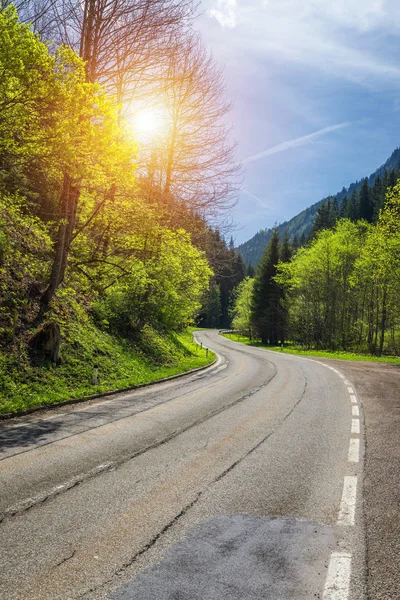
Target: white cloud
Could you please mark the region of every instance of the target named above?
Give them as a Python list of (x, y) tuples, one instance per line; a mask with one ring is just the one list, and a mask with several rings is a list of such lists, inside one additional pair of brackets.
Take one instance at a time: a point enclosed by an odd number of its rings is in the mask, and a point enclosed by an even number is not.
[(393, 59), (393, 53), (389, 44), (386, 40), (389, 33), (398, 35), (400, 27), (400, 2), (396, 0), (289, 0), (254, 0), (250, 1), (218, 0), (216, 4), (209, 12), (222, 26), (235, 28), (232, 38), (232, 44), (236, 46), (236, 51), (246, 49), (260, 55), (319, 69), (337, 77), (367, 83), (372, 79), (400, 80), (400, 69)]
[(349, 122), (342, 123), (326, 127), (310, 134), (287, 141), (247, 157), (242, 162), (245, 164), (256, 161), (274, 154), (311, 143), (320, 137), (329, 133), (342, 129), (351, 125)]
[(236, 0), (217, 0), (215, 7), (209, 10), (209, 15), (214, 18), (219, 22), (222, 27), (232, 28), (236, 27), (237, 23), (237, 17), (236, 13), (237, 5)]

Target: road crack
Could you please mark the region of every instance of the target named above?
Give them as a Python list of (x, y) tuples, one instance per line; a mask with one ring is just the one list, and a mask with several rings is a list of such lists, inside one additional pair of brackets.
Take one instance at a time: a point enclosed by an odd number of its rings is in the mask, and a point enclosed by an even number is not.
[(194, 499), (189, 503), (177, 514), (144, 546), (127, 561), (123, 563), (119, 569), (113, 573), (113, 575), (99, 585), (92, 587), (77, 598), (84, 598), (89, 594), (97, 590), (102, 588), (113, 581), (114, 577), (119, 576), (127, 569), (133, 565), (140, 557), (154, 547), (160, 538), (166, 533), (183, 517), (187, 514), (190, 509), (194, 507), (201, 498), (212, 486), (220, 481), (230, 472), (234, 469), (244, 460), (258, 449), (270, 438), (275, 434), (282, 425), (294, 412), (304, 397), (308, 386), (308, 380), (302, 367), (301, 369), (304, 376), (304, 384), (302, 392), (298, 399), (282, 420), (269, 434), (262, 438), (259, 442), (210, 482), (207, 485), (204, 489), (199, 491)]
[(252, 390), (248, 393), (225, 405), (208, 413), (187, 426), (172, 432), (162, 440), (149, 445), (131, 454), (126, 455), (115, 461), (111, 461), (106, 464), (95, 467), (86, 473), (76, 476), (69, 481), (56, 486), (47, 492), (42, 493), (35, 497), (27, 499), (5, 510), (0, 516), (0, 523), (5, 519), (21, 514), (55, 497), (72, 489), (76, 486), (97, 476), (103, 473), (120, 468), (130, 461), (152, 450), (160, 447), (184, 433), (229, 409), (244, 401), (256, 393), (267, 387), (276, 375), (277, 371), (276, 366), (268, 361), (273, 366), (273, 370), (272, 374), (265, 383), (261, 386)]
[(60, 566), (66, 562), (73, 558), (76, 553), (76, 549), (74, 549), (71, 554), (64, 558), (53, 567), (54, 569)]

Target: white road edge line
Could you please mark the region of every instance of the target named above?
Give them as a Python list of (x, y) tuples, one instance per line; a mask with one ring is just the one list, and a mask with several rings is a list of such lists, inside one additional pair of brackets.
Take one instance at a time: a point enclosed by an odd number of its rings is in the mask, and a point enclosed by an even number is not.
[(347, 600), (349, 595), (350, 580), (351, 574), (351, 554), (343, 552), (333, 552), (330, 558), (326, 580), (323, 595), (323, 600)]
[(357, 489), (357, 483), (358, 479), (357, 476), (345, 476), (344, 479), (343, 490), (339, 513), (337, 523), (339, 525), (354, 525), (355, 519), (355, 513)]
[(360, 413), (359, 411), (359, 407), (357, 405), (353, 405), (352, 408), (352, 416), (359, 417)]
[(348, 462), (354, 463), (358, 463), (359, 461), (360, 447), (360, 442), (359, 438), (351, 438), (350, 440), (348, 456)]
[(354, 394), (350, 394), (350, 399), (352, 403), (353, 404), (357, 404), (357, 399), (355, 395)]
[(347, 386), (347, 389), (350, 395), (351, 393), (353, 396), (355, 392), (354, 391), (353, 387), (349, 386)]
[(360, 434), (360, 422), (358, 418), (354, 418), (352, 419), (351, 432), (353, 434)]

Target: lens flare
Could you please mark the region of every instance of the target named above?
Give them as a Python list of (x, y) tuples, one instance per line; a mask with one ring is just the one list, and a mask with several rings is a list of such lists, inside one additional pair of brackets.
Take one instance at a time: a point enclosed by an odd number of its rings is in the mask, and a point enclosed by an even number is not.
[(138, 110), (133, 116), (131, 120), (133, 132), (136, 138), (140, 141), (148, 142), (162, 134), (163, 130), (165, 130), (167, 121), (165, 111), (159, 108), (151, 107)]

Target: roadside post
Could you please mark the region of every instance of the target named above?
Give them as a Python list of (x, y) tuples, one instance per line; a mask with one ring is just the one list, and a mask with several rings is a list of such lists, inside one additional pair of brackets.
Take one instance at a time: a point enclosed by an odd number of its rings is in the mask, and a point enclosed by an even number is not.
[(91, 382), (93, 385), (97, 385), (98, 383), (98, 369), (99, 369), (98, 365), (94, 365), (93, 370), (92, 376), (91, 378)]

